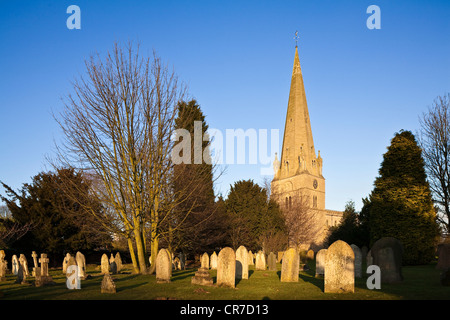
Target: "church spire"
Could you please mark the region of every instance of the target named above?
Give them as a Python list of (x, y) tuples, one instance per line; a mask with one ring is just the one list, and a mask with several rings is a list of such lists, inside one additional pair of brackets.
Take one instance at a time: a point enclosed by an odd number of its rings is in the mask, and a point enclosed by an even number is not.
[(322, 161), (318, 162), (316, 157), (306, 98), (303, 80), (298, 51), (298, 47), (296, 45), (289, 97), (281, 155), (280, 168), (275, 178), (284, 178), (296, 175), (305, 171), (311, 174), (317, 175), (321, 175), (321, 170), (318, 168)]

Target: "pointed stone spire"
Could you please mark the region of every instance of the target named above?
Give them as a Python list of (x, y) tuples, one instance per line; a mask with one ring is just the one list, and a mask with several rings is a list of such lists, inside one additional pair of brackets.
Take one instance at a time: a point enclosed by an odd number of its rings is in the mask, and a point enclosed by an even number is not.
[(321, 174), (319, 170), (314, 145), (307, 103), (298, 51), (298, 47), (296, 45), (294, 61), (286, 119), (281, 156), (280, 170), (276, 176), (277, 179), (293, 176), (305, 171), (311, 174), (317, 175)]

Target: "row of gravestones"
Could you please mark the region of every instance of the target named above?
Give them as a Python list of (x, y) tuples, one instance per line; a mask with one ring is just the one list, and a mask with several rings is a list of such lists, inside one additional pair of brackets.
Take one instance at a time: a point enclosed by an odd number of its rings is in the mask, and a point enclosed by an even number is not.
[[(48, 272), (48, 266), (49, 260), (46, 253), (42, 253), (40, 258), (38, 260), (38, 256), (34, 250), (32, 254), (34, 265), (31, 276), (35, 277), (35, 286), (41, 286), (46, 284), (53, 283), (53, 279)], [(20, 254), (19, 258), (17, 258), (17, 255), (13, 255), (11, 261), (11, 273), (17, 276), (16, 283), (23, 284), (28, 284), (27, 279), (30, 275), (28, 264), (27, 260), (24, 254)], [(0, 281), (5, 281), (8, 268), (7, 267), (8, 262), (5, 258), (5, 254), (4, 250), (0, 250)], [(41, 265), (39, 267), (38, 261)]]
[[(316, 258), (317, 269), (316, 274), (324, 276), (324, 292), (354, 292), (354, 283), (355, 277), (361, 277), (362, 255), (361, 250), (355, 245), (350, 246), (345, 241), (337, 240), (327, 249), (323, 249), (318, 252)], [(235, 287), (235, 279), (248, 279), (248, 265), (253, 263), (253, 254), (247, 251), (245, 247), (241, 246), (235, 251), (228, 247), (222, 249), (216, 257), (215, 251), (210, 258), (206, 252), (201, 258), (201, 266), (191, 281), (193, 284), (212, 285), (212, 279), (209, 275), (208, 268), (217, 269), (217, 286)], [(376, 242), (369, 253), (370, 259), (369, 263), (377, 265), (381, 271), (381, 282), (389, 283), (402, 281), (401, 268), (401, 262), (403, 251), (401, 243), (393, 238), (383, 238)], [(283, 252), (280, 282), (298, 282), (299, 277), (300, 255), (297, 249), (291, 248)], [(170, 254), (166, 249), (160, 249), (156, 261), (156, 279), (158, 283), (169, 283), (172, 273), (172, 268)], [(261, 251), (256, 254), (254, 264), (256, 270), (266, 270), (266, 261), (264, 253)], [(272, 270), (276, 270), (276, 255), (270, 252), (269, 259)], [(307, 254), (307, 258), (314, 259), (314, 252)]]

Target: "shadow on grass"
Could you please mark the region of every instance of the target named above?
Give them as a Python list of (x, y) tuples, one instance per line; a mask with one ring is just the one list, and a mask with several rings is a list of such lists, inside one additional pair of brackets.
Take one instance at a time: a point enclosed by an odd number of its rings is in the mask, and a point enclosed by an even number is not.
[(299, 276), (299, 278), (303, 280), (305, 282), (310, 283), (317, 287), (323, 292), (324, 290), (324, 282), (323, 278), (317, 278), (308, 274), (304, 274), (300, 273)]
[(182, 270), (178, 271), (172, 275), (171, 281), (175, 281), (182, 280), (188, 278), (190, 278), (194, 276), (196, 271), (195, 269), (189, 269), (185, 270)]

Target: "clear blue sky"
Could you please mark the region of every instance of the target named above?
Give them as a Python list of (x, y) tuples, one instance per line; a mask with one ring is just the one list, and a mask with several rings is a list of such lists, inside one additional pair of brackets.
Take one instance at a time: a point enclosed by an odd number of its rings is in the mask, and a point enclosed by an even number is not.
[[(71, 92), (70, 81), (84, 73), (84, 60), (97, 51), (101, 54), (112, 48), (113, 42), (140, 41), (143, 53), (150, 53), (154, 49), (188, 85), (190, 94), (200, 103), (210, 127), (220, 129), (280, 129), (280, 140), (283, 133), (295, 47), (293, 36), (296, 29), (300, 32), (299, 51), (316, 150), (320, 150), (324, 161), (323, 173), (326, 180), (326, 205), (328, 209), (342, 210), (348, 200), (355, 200), (358, 210), (361, 206), (361, 199), (370, 193), (384, 153), (394, 133), (402, 129), (416, 132), (419, 128), (418, 118), (437, 96), (450, 92), (450, 1), (381, 1), (375, 0), (291, 1), (8, 1), (0, 0), (0, 180), (16, 189), (41, 171), (46, 170), (45, 156), (54, 154), (54, 141), (60, 139), (61, 133), (51, 114), (62, 109), (61, 97)], [(216, 190), (226, 196), (230, 184), (241, 179), (252, 179), (259, 184), (263, 181), (259, 165), (228, 165), (227, 171), (216, 184)], [(81, 30), (68, 30), (66, 8), (73, 3), (81, 8)], [(381, 8), (381, 30), (371, 30), (366, 27), (367, 7), (374, 4)]]

